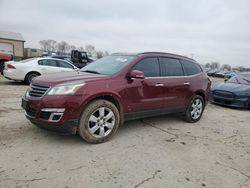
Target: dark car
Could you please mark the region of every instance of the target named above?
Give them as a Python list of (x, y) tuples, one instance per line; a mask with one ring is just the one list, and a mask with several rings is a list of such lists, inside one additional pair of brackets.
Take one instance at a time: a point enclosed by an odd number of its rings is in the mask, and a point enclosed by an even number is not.
[(87, 52), (83, 51), (73, 50), (71, 52), (71, 56), (65, 56), (57, 55), (53, 55), (52, 58), (54, 58), (66, 60), (73, 64), (78, 68), (82, 68), (88, 64), (94, 61), (93, 59), (88, 57)]
[(50, 76), (41, 76), (34, 79), (22, 100), (22, 106), (26, 112), (26, 116), (31, 122), (40, 127), (65, 132), (74, 133), (78, 132), (80, 136), (88, 142), (93, 143), (98, 143), (106, 141), (114, 135), (118, 128), (124, 121), (153, 116), (171, 113), (182, 113), (188, 122), (197, 122), (201, 117), (207, 101), (211, 82), (203, 71), (199, 64), (192, 59), (174, 54), (150, 52), (152, 53), (126, 54), (115, 54), (107, 56), (89, 64), (79, 71), (72, 73), (54, 74)]
[(217, 69), (211, 69), (213, 70), (209, 70), (207, 73), (208, 76), (215, 76), (216, 73), (220, 71)]
[(228, 106), (240, 108), (250, 108), (250, 74), (239, 74), (231, 78), (224, 83), (221, 83), (216, 85), (212, 87), (211, 92), (211, 96), (210, 98), (211, 102)]

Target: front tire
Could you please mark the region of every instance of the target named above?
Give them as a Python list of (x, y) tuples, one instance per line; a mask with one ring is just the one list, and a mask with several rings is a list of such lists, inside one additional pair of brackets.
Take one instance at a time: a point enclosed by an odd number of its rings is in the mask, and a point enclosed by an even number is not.
[(80, 120), (79, 129), (78, 133), (83, 139), (89, 143), (102, 143), (108, 141), (116, 132), (117, 131), (121, 121), (120, 120), (120, 114), (116, 106), (112, 103), (106, 100), (99, 100), (99, 99), (94, 101), (87, 105), (87, 106), (83, 112)]
[(202, 116), (205, 106), (204, 99), (199, 95), (195, 95), (192, 99), (187, 108), (185, 114), (185, 119), (187, 122), (194, 123), (198, 121), (199, 121)]

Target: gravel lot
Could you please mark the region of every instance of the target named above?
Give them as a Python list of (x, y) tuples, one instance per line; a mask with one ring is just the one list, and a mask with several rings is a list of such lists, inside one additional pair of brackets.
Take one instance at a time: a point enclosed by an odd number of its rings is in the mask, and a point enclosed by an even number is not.
[(227, 188), (250, 187), (250, 118), (249, 111), (226, 108), (209, 104), (206, 109), (201, 120), (195, 124), (186, 123), (177, 115), (169, 115), (128, 122), (120, 128), (115, 137), (110, 141), (104, 144), (92, 145), (86, 143), (78, 136), (59, 135), (33, 126), (25, 117), (20, 106), (20, 100), (27, 88), (24, 84), (6, 80), (0, 75), (0, 187), (97, 187), (115, 188), (119, 187), (130, 188), (146, 187), (181, 188), (212, 187), (216, 188), (223, 187)]

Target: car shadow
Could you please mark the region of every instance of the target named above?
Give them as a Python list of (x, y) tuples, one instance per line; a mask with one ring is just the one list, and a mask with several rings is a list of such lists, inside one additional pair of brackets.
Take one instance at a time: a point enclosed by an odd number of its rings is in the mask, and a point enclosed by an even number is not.
[[(121, 137), (127, 137), (129, 133), (130, 134), (134, 133), (137, 131), (143, 131), (143, 128), (155, 126), (153, 125), (158, 124), (162, 124), (162, 123), (166, 124), (166, 129), (168, 129), (170, 125), (171, 127), (173, 121), (177, 123), (182, 122), (184, 122), (180, 115), (178, 114), (170, 114), (168, 115), (164, 115), (141, 119), (128, 121), (126, 122), (121, 126), (120, 126), (118, 131), (114, 137), (109, 141), (107, 142), (115, 142), (119, 140), (119, 136), (122, 139)], [(53, 143), (67, 146), (72, 145), (78, 145), (82, 146), (87, 145), (91, 145), (85, 141), (77, 134), (76, 135), (66, 134), (60, 133), (45, 129), (37, 127), (34, 125), (36, 129), (33, 129), (32, 133), (39, 137), (40, 142), (44, 137), (45, 141), (43, 142), (53, 142)]]
[(243, 111), (248, 111), (250, 108), (250, 107), (248, 108), (239, 108), (225, 105), (211, 102), (210, 100), (209, 103), (211, 105), (213, 105), (219, 107), (226, 108), (234, 110)]
[(29, 86), (26, 84), (22, 81), (14, 81), (6, 79), (1, 77), (0, 80), (0, 86), (4, 85), (15, 86)]

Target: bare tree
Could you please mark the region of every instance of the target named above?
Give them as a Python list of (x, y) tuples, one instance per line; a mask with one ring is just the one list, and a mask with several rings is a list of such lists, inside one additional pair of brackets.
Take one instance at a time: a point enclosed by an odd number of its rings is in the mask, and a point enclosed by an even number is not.
[(57, 43), (55, 40), (48, 40), (49, 48), (50, 53), (51, 52), (55, 52), (56, 51), (56, 47)]
[(109, 55), (108, 51), (103, 51), (99, 50), (97, 51), (93, 45), (89, 44), (85, 46), (85, 49), (81, 46), (77, 48), (75, 45), (71, 45), (69, 44), (65, 41), (58, 42), (54, 40), (41, 40), (39, 42), (43, 51), (47, 52), (50, 54), (52, 54), (54, 52), (61, 55), (65, 55), (65, 54), (77, 49), (80, 51), (86, 51), (90, 57), (94, 57), (101, 58), (101, 57)]
[(222, 67), (223, 70), (226, 70), (230, 71), (231, 70), (231, 66), (228, 64), (223, 64)]
[(70, 45), (70, 51), (78, 49), (75, 47), (77, 46), (71, 45)]
[(86, 44), (85, 49), (90, 57), (92, 57), (96, 55), (96, 51), (94, 46), (90, 44), (88, 45), (87, 46)]
[(40, 40), (39, 43), (41, 45), (42, 49), (44, 52), (48, 52), (49, 47), (48, 42), (47, 40)]
[(57, 52), (60, 54), (64, 54), (69, 51), (69, 46), (67, 42), (63, 41), (57, 44)]
[(54, 40), (43, 40), (39, 41), (40, 44), (43, 50), (43, 51), (51, 53), (51, 52), (55, 52), (56, 48), (56, 46), (57, 42)]
[(79, 47), (78, 48), (79, 51), (84, 51), (84, 47), (81, 46)]
[(210, 68), (211, 66), (211, 64), (210, 63), (206, 63), (205, 66), (205, 68)]
[(211, 64), (211, 68), (214, 69), (219, 69), (220, 67), (220, 63), (216, 62), (212, 62)]
[(98, 59), (102, 58), (104, 56), (104, 52), (102, 51), (97, 51), (96, 54)]
[(107, 52), (106, 50), (104, 53), (104, 56), (108, 56), (109, 54), (108, 50)]

